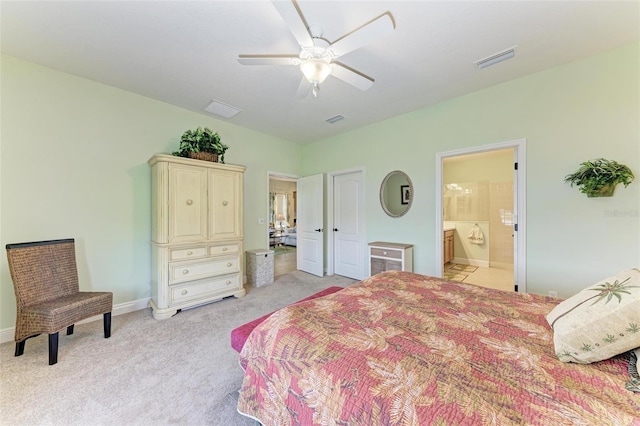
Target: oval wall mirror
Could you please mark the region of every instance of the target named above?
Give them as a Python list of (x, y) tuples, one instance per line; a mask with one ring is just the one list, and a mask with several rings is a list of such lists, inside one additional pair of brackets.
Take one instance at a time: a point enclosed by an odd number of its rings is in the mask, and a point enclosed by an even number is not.
[(382, 183), (380, 189), (380, 202), (382, 207), (386, 214), (392, 217), (400, 217), (407, 213), (413, 201), (413, 185), (408, 175), (402, 171), (396, 170), (387, 174)]

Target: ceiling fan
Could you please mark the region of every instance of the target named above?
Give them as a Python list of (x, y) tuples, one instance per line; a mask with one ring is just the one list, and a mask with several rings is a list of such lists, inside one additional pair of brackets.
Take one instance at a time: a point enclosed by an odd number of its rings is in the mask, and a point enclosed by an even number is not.
[(273, 0), (272, 2), (292, 32), (301, 49), (298, 55), (261, 54), (255, 55), (239, 54), (238, 63), (245, 65), (288, 65), (299, 66), (304, 76), (301, 81), (297, 96), (302, 98), (309, 92), (309, 84), (314, 97), (317, 97), (320, 85), (330, 75), (335, 77), (361, 90), (366, 90), (372, 86), (375, 79), (335, 60), (341, 56), (369, 44), (390, 33), (396, 28), (390, 12), (386, 12), (338, 39), (332, 43), (322, 37), (322, 28), (308, 25), (296, 1)]

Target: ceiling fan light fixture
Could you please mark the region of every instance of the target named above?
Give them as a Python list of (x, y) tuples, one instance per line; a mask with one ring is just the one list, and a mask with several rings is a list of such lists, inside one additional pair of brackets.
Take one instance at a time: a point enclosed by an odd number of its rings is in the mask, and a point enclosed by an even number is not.
[(331, 67), (329, 63), (322, 59), (314, 58), (309, 59), (305, 60), (300, 64), (300, 68), (303, 74), (308, 81), (313, 84), (319, 84), (325, 81), (327, 77), (331, 74)]

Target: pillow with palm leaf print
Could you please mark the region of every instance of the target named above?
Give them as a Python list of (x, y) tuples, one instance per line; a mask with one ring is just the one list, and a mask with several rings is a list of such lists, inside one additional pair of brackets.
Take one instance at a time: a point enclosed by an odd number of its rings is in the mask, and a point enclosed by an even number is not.
[(546, 317), (547, 320), (554, 332), (554, 340), (555, 352), (561, 361), (586, 364), (607, 359), (631, 350), (640, 347), (640, 269), (634, 268), (605, 279), (558, 304)]

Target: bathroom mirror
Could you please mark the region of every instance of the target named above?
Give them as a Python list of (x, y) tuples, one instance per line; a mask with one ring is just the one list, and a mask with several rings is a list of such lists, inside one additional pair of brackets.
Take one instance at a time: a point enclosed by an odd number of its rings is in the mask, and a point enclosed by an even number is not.
[(382, 207), (386, 214), (392, 217), (400, 217), (407, 213), (411, 206), (413, 199), (413, 185), (408, 175), (402, 171), (396, 170), (387, 174), (382, 183), (380, 189), (380, 202)]
[(270, 210), (269, 223), (278, 230), (282, 230), (290, 226), (289, 205), (287, 193), (270, 193)]

